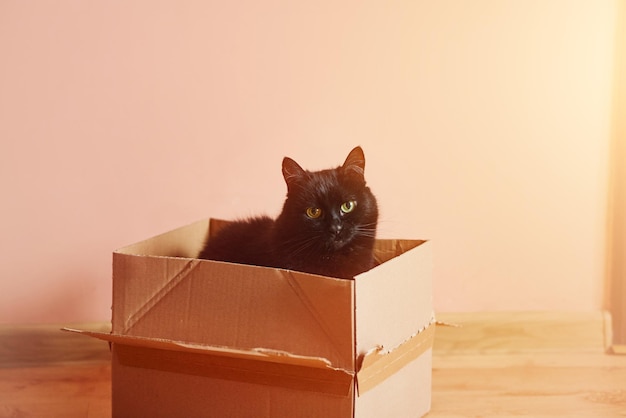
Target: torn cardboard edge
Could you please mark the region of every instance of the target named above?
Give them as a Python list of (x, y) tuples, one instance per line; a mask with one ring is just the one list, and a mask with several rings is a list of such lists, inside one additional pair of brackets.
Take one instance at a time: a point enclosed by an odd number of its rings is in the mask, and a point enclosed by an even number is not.
[(359, 363), (359, 370), (357, 374), (357, 386), (358, 394), (361, 395), (375, 387), (386, 379), (400, 370), (409, 363), (416, 359), (433, 346), (435, 330), (437, 324), (433, 317), (429, 324), (396, 347), (389, 349), (380, 346), (373, 349), (361, 356)]
[(281, 351), (259, 348), (247, 350), (187, 343), (161, 339), (130, 336), (67, 328), (61, 330), (96, 338), (114, 344), (114, 351), (120, 364), (126, 366), (157, 370), (265, 385), (270, 385), (342, 396), (348, 396), (356, 374), (358, 394), (362, 395), (373, 388), (417, 358), (433, 345), (435, 322), (433, 321), (397, 347), (390, 349), (377, 347), (362, 355), (358, 372), (333, 367), (326, 358), (301, 356)]
[(117, 344), (137, 347), (141, 347), (182, 352), (209, 354), (217, 356), (226, 356), (236, 358), (252, 358), (260, 361), (275, 362), (298, 365), (315, 368), (332, 368), (329, 361), (323, 358), (315, 357), (300, 356), (289, 353), (271, 349), (257, 348), (246, 350), (227, 347), (221, 347), (175, 341), (164, 339), (129, 336), (111, 333), (107, 333), (74, 329), (70, 328), (62, 328), (63, 331), (71, 332), (81, 334)]
[(260, 348), (245, 350), (186, 343), (161, 339), (130, 336), (64, 328), (64, 331), (73, 332), (103, 340), (113, 344), (113, 350), (120, 364), (124, 366), (164, 371), (176, 373), (266, 385), (270, 385), (344, 396), (349, 394), (353, 374), (348, 371), (331, 367), (330, 362), (323, 358), (300, 356), (279, 351)]

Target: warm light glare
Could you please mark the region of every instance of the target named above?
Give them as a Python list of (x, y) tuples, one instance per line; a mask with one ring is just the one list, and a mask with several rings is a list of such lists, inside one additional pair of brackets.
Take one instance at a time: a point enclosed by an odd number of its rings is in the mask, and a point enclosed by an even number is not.
[(615, 1), (402, 1), (392, 2), (320, 1), (154, 2), (145, 0), (72, 2), (36, 1), (4, 5), (0, 14), (0, 172), (3, 194), (0, 251), (0, 323), (108, 320), (111, 295), (111, 252), (115, 249), (205, 217), (232, 218), (279, 211), (285, 192), (280, 163), (288, 155), (312, 170), (339, 165), (348, 150), (361, 144), (367, 157), (366, 176), (381, 205), (381, 237), (433, 239), (435, 251), (435, 309), (441, 311), (510, 310), (599, 310), (602, 304), (606, 233), (607, 193), (615, 35)]

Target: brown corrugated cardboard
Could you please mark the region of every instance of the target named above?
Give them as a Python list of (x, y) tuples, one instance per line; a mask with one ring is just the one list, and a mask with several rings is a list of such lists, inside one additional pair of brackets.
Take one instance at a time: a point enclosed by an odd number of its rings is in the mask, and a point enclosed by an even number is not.
[(111, 334), (86, 333), (113, 343), (113, 412), (116, 417), (134, 416), (283, 417), (419, 417), (430, 409), (431, 350), (433, 333), (430, 242), (414, 240), (376, 240), (377, 267), (350, 280), (313, 275), (285, 270), (194, 259), (207, 233), (220, 227), (221, 221), (204, 220), (116, 251), (113, 256), (113, 321)]

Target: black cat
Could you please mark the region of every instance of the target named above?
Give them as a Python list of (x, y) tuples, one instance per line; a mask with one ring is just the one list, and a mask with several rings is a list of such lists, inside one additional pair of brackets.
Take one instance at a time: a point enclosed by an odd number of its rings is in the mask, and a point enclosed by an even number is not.
[(304, 170), (292, 159), (285, 157), (282, 166), (283, 175), (287, 184), (288, 192), (281, 214), (275, 220), (264, 216), (234, 222), (219, 231), (217, 235), (206, 242), (198, 257), (205, 259), (288, 269), (340, 278), (351, 278), (374, 267), (373, 249), (378, 217), (377, 201), (364, 180), (365, 157), (361, 148), (357, 147), (350, 152), (342, 167), (314, 172)]

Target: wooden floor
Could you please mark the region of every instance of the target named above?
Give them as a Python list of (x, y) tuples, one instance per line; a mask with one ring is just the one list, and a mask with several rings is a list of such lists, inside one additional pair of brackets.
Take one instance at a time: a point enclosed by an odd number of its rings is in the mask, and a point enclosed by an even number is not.
[[(474, 417), (626, 417), (626, 356), (606, 354), (609, 323), (603, 313), (490, 313), (486, 314), (469, 314), (439, 315), (438, 319), (458, 326), (438, 326), (434, 349), (432, 410), (427, 417)], [(107, 344), (81, 336), (59, 332), (57, 327), (44, 326), (40, 327), (0, 327), (0, 417), (107, 417), (111, 415), (109, 354)]]

